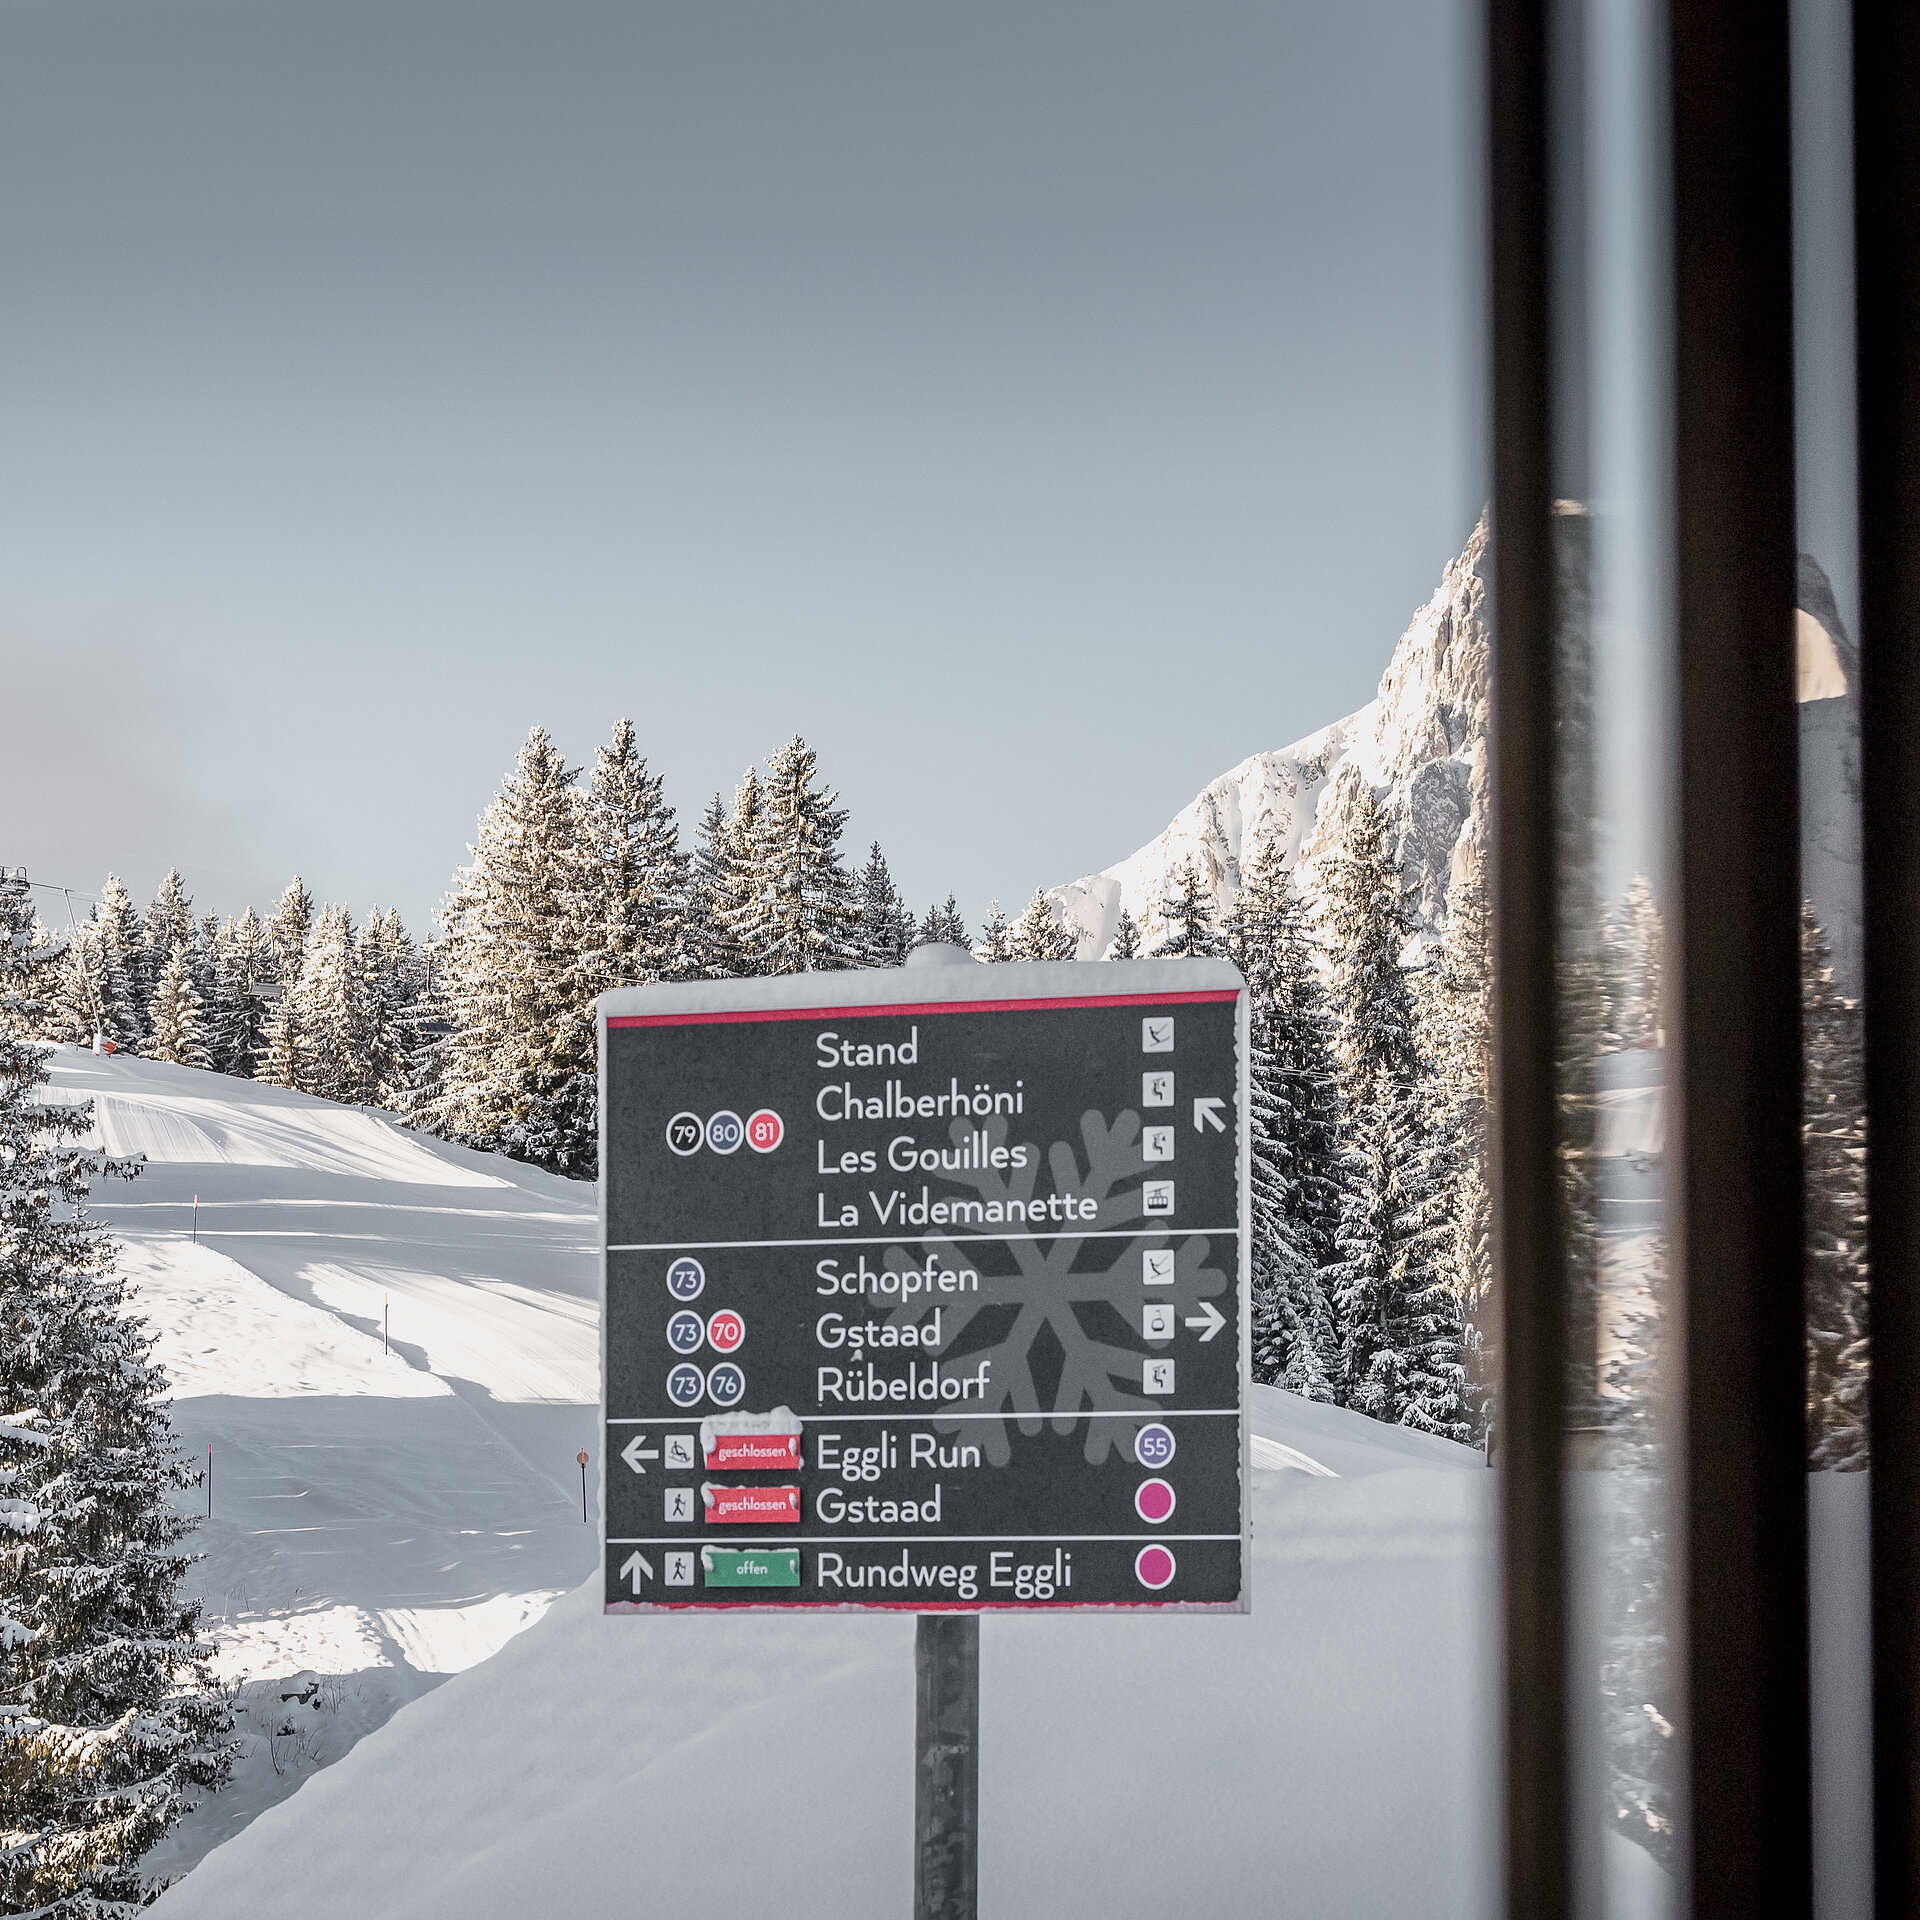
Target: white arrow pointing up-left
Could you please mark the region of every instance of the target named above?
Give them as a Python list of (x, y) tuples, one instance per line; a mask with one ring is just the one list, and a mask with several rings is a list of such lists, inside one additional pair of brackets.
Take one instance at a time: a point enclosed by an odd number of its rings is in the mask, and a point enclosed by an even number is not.
[(1209, 1126), (1223, 1134), (1226, 1130), (1226, 1123), (1222, 1116), (1225, 1106), (1224, 1100), (1216, 1096), (1207, 1096), (1194, 1099), (1194, 1130), (1204, 1133)]
[(635, 1434), (620, 1456), (635, 1473), (644, 1475), (646, 1470), (643, 1461), (660, 1459), (659, 1450), (645, 1446), (644, 1436)]
[(1199, 1337), (1203, 1343), (1210, 1340), (1227, 1324), (1226, 1319), (1210, 1301), (1202, 1301), (1199, 1315), (1186, 1317), (1183, 1324), (1189, 1328), (1198, 1328), (1202, 1330)]
[(653, 1569), (649, 1560), (636, 1549), (620, 1567), (620, 1577), (631, 1581), (633, 1592), (638, 1596), (642, 1576), (650, 1580), (654, 1577)]

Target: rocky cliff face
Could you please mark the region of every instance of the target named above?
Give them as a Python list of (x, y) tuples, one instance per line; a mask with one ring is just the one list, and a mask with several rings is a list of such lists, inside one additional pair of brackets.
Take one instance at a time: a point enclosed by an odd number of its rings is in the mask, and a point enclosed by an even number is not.
[(1489, 535), (1484, 517), (1397, 644), (1375, 698), (1359, 711), (1280, 751), (1255, 755), (1212, 783), (1154, 842), (1112, 868), (1052, 890), (1051, 896), (1080, 932), (1080, 957), (1099, 957), (1111, 942), (1123, 904), (1154, 944), (1164, 930), (1158, 906), (1171, 877), (1189, 856), (1212, 887), (1219, 912), (1229, 911), (1240, 887), (1242, 862), (1271, 837), (1311, 895), (1317, 856), (1338, 835), (1351, 789), (1340, 776), (1351, 767), (1385, 800), (1408, 891), (1424, 929), (1435, 933), (1444, 923), (1446, 893), (1456, 859), (1467, 859), (1484, 846), (1487, 728), (1490, 696)]
[[(1107, 951), (1123, 904), (1154, 945), (1164, 930), (1158, 906), (1175, 872), (1191, 856), (1223, 915), (1238, 895), (1243, 861), (1271, 837), (1310, 900), (1316, 892), (1316, 860), (1341, 831), (1355, 776), (1369, 782), (1389, 815), (1406, 891), (1423, 934), (1434, 938), (1444, 929), (1448, 886), (1463, 864), (1484, 860), (1487, 846), (1491, 641), (1491, 538), (1484, 515), (1431, 597), (1399, 638), (1374, 701), (1287, 748), (1255, 755), (1213, 782), (1153, 842), (1114, 866), (1052, 890), (1050, 896), (1080, 933), (1080, 958), (1097, 958)], [(1802, 557), (1798, 590), (1804, 883), (1832, 942), (1842, 990), (1859, 991), (1859, 764), (1857, 648), (1844, 630), (1826, 577), (1814, 560)], [(1584, 609), (1588, 548), (1584, 513), (1568, 507), (1562, 531), (1568, 607)]]

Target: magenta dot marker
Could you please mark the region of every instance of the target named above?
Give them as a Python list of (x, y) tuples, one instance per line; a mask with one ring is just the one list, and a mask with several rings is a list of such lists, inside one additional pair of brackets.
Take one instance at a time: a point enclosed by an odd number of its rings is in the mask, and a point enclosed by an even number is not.
[(1162, 1478), (1150, 1478), (1141, 1484), (1135, 1495), (1136, 1509), (1142, 1519), (1156, 1524), (1167, 1519), (1174, 1510), (1176, 1499), (1174, 1489)]
[(1175, 1577), (1176, 1565), (1173, 1555), (1163, 1546), (1151, 1545), (1142, 1549), (1135, 1559), (1136, 1576), (1144, 1587), (1154, 1590), (1162, 1589)]

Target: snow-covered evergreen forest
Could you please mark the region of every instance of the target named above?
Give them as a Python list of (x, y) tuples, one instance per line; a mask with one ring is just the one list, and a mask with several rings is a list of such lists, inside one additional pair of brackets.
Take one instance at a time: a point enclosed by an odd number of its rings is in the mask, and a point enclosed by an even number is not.
[[(685, 846), (674, 811), (624, 720), (588, 768), (571, 766), (536, 727), (486, 811), (425, 945), (391, 911), (318, 904), (297, 876), (265, 913), (201, 914), (176, 869), (143, 911), (112, 875), (86, 921), (60, 929), (34, 918), (25, 886), (0, 876), (0, 1314), (0, 1540), (0, 1781), (11, 1806), (4, 1899), (102, 1915), (133, 1892), (138, 1858), (229, 1762), (232, 1707), (208, 1674), (194, 1606), (179, 1597), (188, 1528), (166, 1494), (192, 1481), (113, 1258), (84, 1211), (88, 1181), (137, 1170), (73, 1148), (87, 1115), (41, 1104), (41, 1041), (73, 1041), (395, 1112), (410, 1126), (582, 1180), (596, 1175), (595, 999), (606, 989), (656, 981), (898, 966), (918, 944), (955, 944), (987, 963), (1071, 960), (1091, 944), (1059, 897), (1039, 890), (1012, 919), (995, 903), (972, 941), (952, 895), (917, 914), (900, 895), (878, 842), (854, 854), (839, 798), (798, 736), (707, 805)], [(1177, 862), (1140, 922), (1120, 909), (1104, 957), (1228, 957), (1250, 985), (1253, 1374), (1301, 1396), (1452, 1441), (1486, 1439), (1498, 1364), (1491, 1307), (1489, 900), (1477, 841), (1455, 858), (1437, 933), (1396, 856), (1393, 806), (1349, 767), (1330, 786), (1332, 828), (1308, 889), (1276, 836), (1252, 842), (1228, 911), (1193, 858)], [(1635, 1482), (1611, 1565), (1610, 1700), (1665, 1699), (1664, 1636), (1647, 1630), (1670, 1575), (1647, 1375), (1658, 1361), (1664, 1290), (1657, 1240), (1631, 1305), (1603, 1300), (1592, 1140), (1601, 1100), (1593, 1059), (1663, 1048), (1663, 927), (1654, 888), (1642, 877), (1565, 960), (1567, 1195), (1580, 1284), (1594, 1296), (1592, 1402), (1618, 1468)], [(1803, 927), (1807, 1208), (1807, 1411), (1811, 1466), (1866, 1465), (1867, 1270), (1860, 1007), (1840, 989), (1826, 935), (1809, 905)], [(1658, 1850), (1669, 1819), (1666, 1745), (1655, 1720), (1624, 1707), (1609, 1720), (1617, 1811)]]
[[(200, 1478), (174, 1436), (164, 1377), (108, 1242), (84, 1205), (93, 1181), (134, 1176), (139, 1166), (80, 1149), (93, 1117), (88, 1106), (44, 1101), (46, 1051), (23, 1037), (48, 1016), (40, 991), (64, 969), (34, 928), (29, 889), (11, 880), (0, 886), (0, 1908), (87, 1920), (128, 1913), (148, 1896), (139, 1864), (197, 1794), (224, 1781), (233, 1755), (231, 1695), (212, 1678), (198, 1602), (182, 1596), (193, 1524), (168, 1499)], [(181, 1005), (183, 968), (171, 958), (155, 974), (151, 999), (163, 1022)]]
[[(391, 1111), (442, 1137), (584, 1179), (597, 1173), (594, 1001), (603, 990), (654, 981), (897, 966), (920, 943), (954, 943), (986, 962), (1070, 960), (1085, 943), (1058, 898), (1039, 890), (1011, 920), (996, 901), (974, 942), (951, 895), (917, 914), (901, 896), (877, 840), (861, 858), (846, 844), (848, 817), (807, 742), (796, 736), (703, 809), (690, 844), (625, 720), (587, 768), (571, 766), (537, 726), (486, 811), (439, 914), (439, 939), (417, 943), (393, 911), (318, 904), (297, 876), (266, 912), (198, 916), (179, 871), (169, 871), (144, 913), (112, 875), (86, 922), (33, 932), (43, 1010), (21, 1026), (35, 1038), (93, 1043)], [(1173, 869), (1146, 936), (1123, 909), (1105, 957), (1226, 955), (1252, 988), (1254, 1371), (1259, 1380), (1451, 1439), (1482, 1439), (1496, 1357), (1490, 1350), (1488, 897), (1479, 858), (1457, 861), (1438, 938), (1422, 922), (1392, 848), (1392, 820), (1352, 768), (1338, 782), (1337, 832), (1308, 899), (1275, 842), (1254, 846), (1229, 913), (1191, 859)], [(1824, 935), (1808, 909), (1805, 967), (1809, 1069), (1809, 1408), (1818, 1459), (1838, 1466), (1864, 1459), (1865, 1247), (1858, 1004), (1836, 989)], [(1662, 925), (1652, 886), (1642, 877), (1599, 923), (1598, 946), (1576, 964), (1580, 1022), (1603, 1052), (1660, 1046)]]

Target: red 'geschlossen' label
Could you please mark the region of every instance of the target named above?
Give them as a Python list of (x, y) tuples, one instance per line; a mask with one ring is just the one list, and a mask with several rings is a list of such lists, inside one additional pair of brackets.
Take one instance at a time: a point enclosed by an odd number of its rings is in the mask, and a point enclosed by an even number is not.
[(800, 1519), (798, 1486), (716, 1486), (709, 1483), (701, 1488), (706, 1521), (711, 1524), (797, 1524)]
[(722, 1433), (714, 1435), (712, 1447), (705, 1453), (704, 1463), (707, 1469), (761, 1471), (797, 1471), (801, 1465), (798, 1434)]

